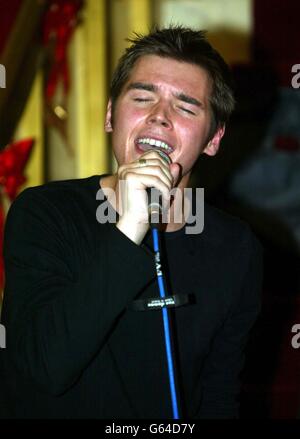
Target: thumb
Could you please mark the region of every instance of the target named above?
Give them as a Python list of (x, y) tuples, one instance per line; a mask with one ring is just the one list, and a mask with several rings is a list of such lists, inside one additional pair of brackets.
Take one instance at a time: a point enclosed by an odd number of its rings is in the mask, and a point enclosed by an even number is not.
[(177, 163), (173, 163), (171, 164), (170, 165), (170, 172), (173, 178), (173, 187), (175, 186), (178, 181), (180, 174), (181, 168), (179, 164)]

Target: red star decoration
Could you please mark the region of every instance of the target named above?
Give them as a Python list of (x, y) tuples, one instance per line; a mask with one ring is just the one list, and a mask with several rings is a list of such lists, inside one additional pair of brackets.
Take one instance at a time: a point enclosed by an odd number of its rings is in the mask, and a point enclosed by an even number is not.
[(0, 185), (2, 185), (4, 189), (4, 193), (6, 193), (11, 201), (15, 200), (19, 187), (27, 180), (23, 174), (24, 169), (27, 163), (31, 151), (34, 143), (34, 141), (31, 137), (30, 139), (23, 140), (15, 142), (7, 146), (4, 150), (0, 152)]
[[(0, 184), (3, 188), (3, 191), (9, 198), (11, 202), (16, 198), (19, 188), (26, 180), (26, 179), (23, 173), (31, 152), (32, 148), (34, 144), (34, 140), (31, 138), (15, 142), (7, 146), (4, 150), (0, 152)], [(0, 258), (0, 288), (2, 288), (4, 283), (4, 271), (2, 253), (3, 237), (5, 216), (1, 197), (0, 199), (0, 251), (1, 249)]]

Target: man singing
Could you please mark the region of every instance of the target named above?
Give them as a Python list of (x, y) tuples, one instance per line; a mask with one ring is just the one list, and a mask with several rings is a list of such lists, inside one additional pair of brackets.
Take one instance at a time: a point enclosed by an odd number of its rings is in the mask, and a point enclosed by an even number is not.
[[(2, 379), (3, 417), (22, 418), (163, 418), (171, 418), (172, 414), (161, 310), (139, 311), (133, 304), (158, 296), (153, 250), (149, 229), (147, 188), (155, 188), (161, 194), (163, 206), (168, 212), (168, 220), (160, 225), (164, 268), (169, 294), (188, 295), (193, 298), (190, 303), (172, 310), (172, 330), (181, 418), (238, 418), (239, 376), (244, 363), (244, 351), (248, 336), (260, 309), (261, 265), (261, 248), (246, 224), (205, 204), (203, 230), (199, 233), (187, 232), (189, 215), (199, 200), (193, 198), (190, 203), (176, 203), (188, 185), (193, 167), (201, 154), (216, 155), (228, 120), (234, 106), (229, 69), (223, 59), (206, 40), (204, 32), (176, 26), (135, 38), (120, 60), (112, 80), (104, 130), (110, 134), (118, 168), (115, 174), (51, 183), (24, 191), (11, 206), (6, 225), (4, 251), (6, 275), (2, 320), (7, 332), (7, 347), (2, 353)], [(116, 215), (116, 221), (102, 221), (96, 213), (100, 198)], [(177, 209), (184, 210), (178, 221)]]

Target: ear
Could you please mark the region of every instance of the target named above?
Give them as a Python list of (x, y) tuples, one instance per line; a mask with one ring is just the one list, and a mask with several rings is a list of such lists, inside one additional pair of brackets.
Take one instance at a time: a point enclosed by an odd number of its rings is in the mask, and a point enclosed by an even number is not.
[(225, 125), (223, 125), (218, 128), (213, 137), (208, 143), (203, 152), (204, 153), (210, 156), (212, 156), (216, 155), (219, 149), (221, 140), (225, 132)]
[(105, 131), (108, 133), (113, 131), (112, 124), (112, 104), (111, 99), (109, 99), (107, 107), (106, 115), (105, 120)]

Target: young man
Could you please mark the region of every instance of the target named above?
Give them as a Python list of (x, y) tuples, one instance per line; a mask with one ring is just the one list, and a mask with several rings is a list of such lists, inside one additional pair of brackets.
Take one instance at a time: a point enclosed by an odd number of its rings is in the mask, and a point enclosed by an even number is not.
[[(4, 408), (8, 417), (96, 418), (172, 418), (161, 311), (137, 311), (132, 304), (158, 295), (148, 221), (147, 188), (156, 188), (161, 192), (165, 206), (169, 205), (170, 217), (161, 234), (169, 294), (191, 294), (194, 299), (190, 304), (175, 309), (172, 315), (181, 418), (233, 418), (238, 416), (239, 375), (244, 361), (244, 350), (249, 332), (258, 314), (261, 277), (261, 254), (259, 246), (246, 225), (206, 205), (204, 231), (197, 234), (186, 234), (186, 216), (175, 222), (175, 199), (170, 202), (170, 192), (175, 188), (182, 190), (187, 187), (191, 171), (200, 154), (216, 154), (234, 103), (227, 67), (220, 55), (208, 44), (203, 33), (179, 27), (154, 31), (147, 36), (136, 39), (121, 59), (113, 78), (105, 126), (107, 132), (111, 133), (113, 149), (118, 163), (118, 172), (114, 175), (96, 176), (86, 179), (52, 183), (24, 191), (13, 205), (7, 218), (5, 246), (6, 282), (2, 319), (7, 335), (7, 347), (3, 356)], [(96, 199), (99, 183), (112, 210), (118, 213), (116, 223), (97, 221), (95, 213), (100, 204)], [(170, 164), (159, 151), (170, 157)]]

